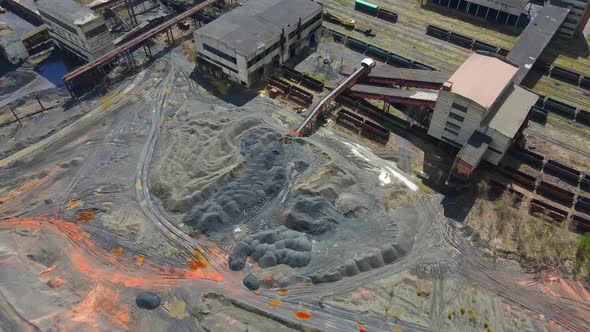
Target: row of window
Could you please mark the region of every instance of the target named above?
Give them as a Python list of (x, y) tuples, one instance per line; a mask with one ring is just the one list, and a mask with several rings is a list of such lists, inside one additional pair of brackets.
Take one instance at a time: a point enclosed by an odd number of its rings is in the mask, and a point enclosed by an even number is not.
[[(304, 30), (322, 18), (322, 13), (319, 13), (311, 19), (305, 23), (300, 27), (300, 31), (302, 31)], [(289, 40), (293, 39), (297, 34), (298, 29), (296, 29), (290, 33), (289, 34)]]
[(99, 26), (92, 29), (85, 33), (86, 37), (89, 39), (94, 37), (107, 31), (109, 31), (108, 30), (105, 24), (103, 24)]
[(39, 9), (39, 14), (40, 12), (41, 16), (58, 25), (74, 34), (78, 34), (76, 29), (68, 25), (63, 23), (63, 22), (49, 14)]
[(226, 60), (235, 64), (237, 64), (237, 62), (236, 58), (225, 53), (215, 48), (203, 43), (203, 46), (205, 50), (222, 58)]
[(237, 70), (226, 65), (216, 60), (215, 60), (200, 52), (197, 53), (198, 57), (202, 57), (206, 59), (211, 62), (230, 70), (231, 71), (237, 74), (238, 72)]
[(53, 34), (58, 36), (65, 40), (69, 41), (79, 47), (86, 50), (88, 45), (82, 39), (78, 38), (78, 35), (74, 35), (69, 32), (69, 31), (56, 26), (48, 26), (49, 29)]
[(263, 59), (278, 48), (279, 48), (280, 44), (280, 40), (279, 40), (269, 48), (255, 57), (251, 59), (247, 62), (247, 67), (249, 68), (257, 63)]

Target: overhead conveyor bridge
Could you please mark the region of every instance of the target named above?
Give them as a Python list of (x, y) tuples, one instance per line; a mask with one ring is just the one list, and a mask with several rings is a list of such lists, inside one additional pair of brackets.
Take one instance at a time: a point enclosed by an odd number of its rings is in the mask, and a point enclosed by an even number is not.
[[(406, 87), (426, 89), (439, 90), (446, 81), (450, 78), (451, 74), (446, 72), (427, 70), (415, 69), (397, 68), (389, 66), (377, 66), (370, 74), (363, 77), (360, 82), (378, 85)], [(344, 75), (350, 75), (350, 70), (344, 69), (340, 72)]]
[(389, 103), (397, 103), (409, 105), (417, 105), (432, 108), (435, 106), (438, 98), (438, 93), (426, 91), (404, 90), (396, 88), (370, 85), (357, 84), (350, 89), (351, 94), (357, 97), (366, 99), (379, 100)]
[(371, 71), (371, 70), (375, 65), (375, 61), (369, 58), (365, 58), (361, 63), (349, 76), (345, 78), (316, 105), (302, 123), (296, 130), (292, 130), (291, 134), (297, 137), (301, 137), (310, 133), (314, 127), (319, 118), (323, 117), (328, 109), (328, 107), (338, 96), (356, 83), (359, 78)]
[(207, 0), (201, 3), (165, 22), (131, 40), (116, 48), (112, 51), (76, 69), (66, 74), (63, 79), (71, 93), (73, 94), (71, 85), (73, 80), (83, 75), (98, 69), (116, 59), (118, 56), (127, 52), (131, 52), (143, 45), (144, 42), (157, 35), (168, 30), (173, 26), (196, 14), (198, 12), (219, 1), (220, 0)]

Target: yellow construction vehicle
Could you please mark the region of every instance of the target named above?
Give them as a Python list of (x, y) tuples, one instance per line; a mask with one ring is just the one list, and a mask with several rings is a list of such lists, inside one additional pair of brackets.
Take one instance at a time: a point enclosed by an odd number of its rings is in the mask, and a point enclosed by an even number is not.
[(326, 20), (336, 24), (339, 24), (351, 29), (354, 29), (356, 23), (355, 20), (347, 18), (343, 18), (334, 14), (328, 12), (324, 12), (324, 17)]
[(356, 25), (356, 21), (352, 19), (348, 18), (343, 18), (337, 15), (328, 12), (324, 12), (324, 19), (335, 24), (341, 25), (348, 29), (359, 31), (367, 36), (374, 37), (376, 34), (372, 29), (359, 26)]

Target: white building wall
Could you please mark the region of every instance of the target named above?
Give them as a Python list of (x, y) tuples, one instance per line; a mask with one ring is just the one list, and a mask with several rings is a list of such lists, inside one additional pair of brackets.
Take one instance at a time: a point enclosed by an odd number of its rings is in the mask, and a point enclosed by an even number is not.
[(88, 35), (91, 30), (105, 25), (105, 21), (102, 16), (98, 16), (90, 21), (79, 24), (63, 17), (58, 13), (53, 12), (51, 8), (40, 8), (41, 17), (48, 27), (51, 37), (61, 45), (66, 47), (71, 52), (89, 61), (91, 61), (101, 56), (114, 49), (113, 39), (108, 30), (102, 32), (93, 36)]
[[(448, 91), (441, 90), (438, 99), (428, 131), (429, 135), (446, 142), (450, 140), (461, 146), (465, 144), (471, 136), (475, 130), (479, 128), (485, 114), (485, 109), (477, 103)], [(454, 108), (453, 104), (460, 106), (463, 109)]]

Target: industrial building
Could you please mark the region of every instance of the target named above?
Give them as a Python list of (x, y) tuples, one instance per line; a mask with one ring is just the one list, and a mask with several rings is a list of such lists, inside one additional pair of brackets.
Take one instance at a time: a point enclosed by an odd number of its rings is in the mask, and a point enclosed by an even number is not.
[(566, 7), (571, 6), (571, 9), (560, 29), (560, 35), (567, 37), (572, 37), (577, 33), (581, 33), (586, 25), (590, 17), (590, 10), (589, 1), (585, 0), (561, 0)]
[(247, 2), (196, 31), (194, 37), (197, 53), (197, 60), (198, 68), (217, 77), (225, 76), (240, 83), (248, 88), (260, 79), (269, 75), (270, 71), (286, 61), (291, 57), (300, 53), (302, 49), (316, 42), (316, 34), (322, 23), (322, 6), (310, 0), (258, 0)]
[(91, 61), (110, 51), (114, 48), (113, 40), (107, 27), (104, 18), (87, 7), (74, 0), (38, 0), (36, 3), (38, 11), (42, 18), (49, 28), (52, 39), (62, 48), (83, 61)]
[[(468, 1), (464, 0), (429, 0), (430, 3), (483, 18), (503, 24), (518, 26), (526, 26), (529, 22), (523, 18), (534, 19), (537, 14), (538, 10), (534, 10), (533, 7), (540, 7), (527, 0), (472, 0)], [(550, 5), (570, 9), (570, 11), (559, 30), (559, 35), (566, 38), (572, 38), (575, 34), (581, 33), (590, 17), (590, 1), (582, 0), (554, 0), (545, 2), (544, 6)]]
[(472, 0), (468, 1), (462, 0), (429, 0), (430, 3), (466, 13), (504, 24), (518, 26), (521, 22), (522, 18), (525, 14), (524, 12), (529, 0)]
[(9, 61), (10, 63), (15, 64), (26, 59), (29, 55), (21, 40), (19, 36), (14, 29), (7, 25), (0, 24), (0, 55)]
[(525, 123), (530, 109), (538, 99), (537, 95), (513, 83), (513, 79), (518, 71), (517, 67), (498, 57), (474, 53), (467, 60), (448, 80), (440, 91), (428, 131), (429, 135), (461, 149), (457, 156), (454, 168), (457, 174), (468, 177), (482, 159), (487, 161), (494, 165), (498, 165)]

